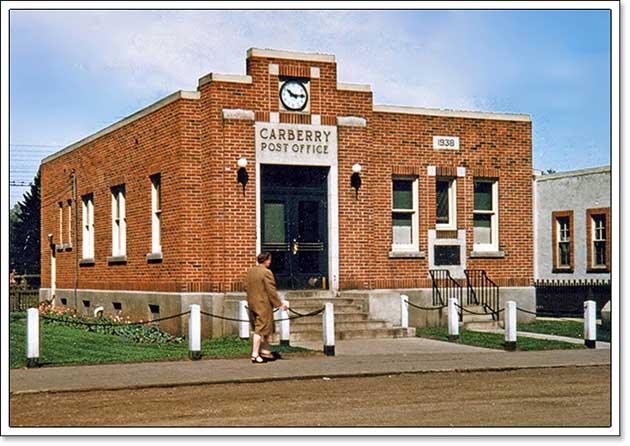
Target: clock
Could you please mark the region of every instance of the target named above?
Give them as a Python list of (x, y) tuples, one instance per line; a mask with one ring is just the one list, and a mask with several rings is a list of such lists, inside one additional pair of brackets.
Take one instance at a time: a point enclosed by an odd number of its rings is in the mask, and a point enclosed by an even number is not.
[(308, 94), (306, 86), (301, 82), (297, 80), (288, 80), (281, 85), (280, 92), (280, 99), (282, 104), (287, 110), (294, 111), (302, 111), (306, 106), (308, 102)]

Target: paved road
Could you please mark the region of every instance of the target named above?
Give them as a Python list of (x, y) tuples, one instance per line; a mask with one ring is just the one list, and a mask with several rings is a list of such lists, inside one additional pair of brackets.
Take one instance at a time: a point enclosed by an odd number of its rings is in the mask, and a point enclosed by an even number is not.
[(127, 390), (28, 394), (12, 395), (10, 402), (10, 422), (13, 426), (356, 426), (608, 426), (610, 422), (610, 366), (586, 367), (534, 368), (502, 371), (418, 373), (371, 377), (294, 380), (276, 382), (220, 384)]

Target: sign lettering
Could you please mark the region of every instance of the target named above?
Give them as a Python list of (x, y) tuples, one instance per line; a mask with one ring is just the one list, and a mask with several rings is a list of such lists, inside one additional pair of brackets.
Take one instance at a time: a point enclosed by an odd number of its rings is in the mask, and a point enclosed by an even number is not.
[(285, 164), (328, 165), (336, 163), (337, 153), (337, 129), (333, 126), (318, 126), (295, 124), (282, 124), (257, 122), (255, 126), (256, 135), (255, 140), (257, 161), (261, 163), (278, 164)]

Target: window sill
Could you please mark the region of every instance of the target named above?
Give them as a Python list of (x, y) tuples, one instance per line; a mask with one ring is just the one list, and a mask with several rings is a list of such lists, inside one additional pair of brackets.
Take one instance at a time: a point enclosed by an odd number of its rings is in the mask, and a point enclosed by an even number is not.
[(593, 267), (589, 267), (591, 268), (587, 268), (586, 272), (589, 273), (610, 273), (610, 269), (607, 267), (601, 267), (597, 268)]
[(82, 258), (84, 259), (80, 259), (79, 264), (82, 265), (89, 266), (94, 265), (94, 258)]
[(555, 267), (552, 269), (552, 273), (574, 273), (573, 268), (561, 268)]
[(162, 252), (157, 252), (153, 253), (147, 253), (146, 255), (147, 261), (160, 261), (163, 259), (163, 255)]
[(389, 258), (425, 258), (425, 252), (423, 251), (390, 251), (389, 254)]
[(471, 251), (470, 254), (470, 258), (503, 258), (507, 255), (505, 255), (505, 251)]
[(70, 243), (65, 243), (63, 246), (64, 250), (69, 251), (73, 250), (72, 249), (72, 244)]
[(108, 263), (111, 264), (121, 263), (125, 263), (127, 262), (127, 258), (126, 255), (123, 255), (119, 256), (108, 256), (107, 259)]

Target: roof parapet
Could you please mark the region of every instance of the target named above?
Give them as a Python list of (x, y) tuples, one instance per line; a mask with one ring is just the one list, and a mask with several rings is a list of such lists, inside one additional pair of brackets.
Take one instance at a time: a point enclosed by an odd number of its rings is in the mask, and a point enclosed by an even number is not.
[(334, 55), (318, 53), (312, 53), (292, 51), (268, 49), (251, 48), (247, 50), (247, 58), (254, 57), (262, 57), (279, 59), (283, 59), (318, 62), (335, 63), (335, 57)]
[(247, 84), (251, 84), (253, 81), (251, 76), (247, 75), (226, 74), (216, 73), (210, 73), (198, 79), (198, 88), (210, 82), (215, 81), (236, 83)]
[(502, 113), (471, 111), (466, 111), (442, 109), (424, 108), (407, 106), (385, 105), (375, 105), (373, 107), (373, 112), (398, 113), (420, 115), (452, 117), (499, 120), (531, 122), (531, 117), (527, 114)]

